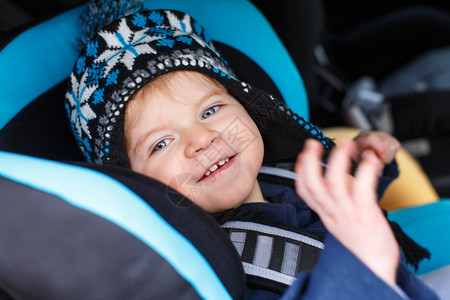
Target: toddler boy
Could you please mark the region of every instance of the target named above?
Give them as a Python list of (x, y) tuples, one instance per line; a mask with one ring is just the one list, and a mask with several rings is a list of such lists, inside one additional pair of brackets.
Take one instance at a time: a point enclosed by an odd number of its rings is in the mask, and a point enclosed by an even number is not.
[[(334, 145), (319, 129), (292, 112), (282, 103), (265, 93), (235, 79), (231, 70), (214, 48), (199, 23), (186, 14), (175, 11), (155, 10), (124, 17), (102, 29), (88, 44), (79, 57), (71, 77), (66, 103), (75, 137), (87, 160), (94, 163), (126, 167), (172, 186), (185, 196), (191, 194), (184, 187), (201, 187), (201, 195), (194, 201), (207, 212), (213, 213), (237, 207), (244, 203), (267, 205), (256, 177), (263, 162), (269, 163), (295, 160), (303, 148), (296, 165), (296, 190), (309, 207), (316, 212), (329, 232), (320, 260), (325, 263), (329, 257), (338, 256), (337, 261), (356, 266), (353, 274), (341, 269), (339, 263), (325, 271), (321, 269), (321, 263), (309, 274), (299, 274), (297, 282), (287, 293), (295, 293), (296, 297), (314, 298), (332, 294), (345, 300), (351, 288), (363, 287), (368, 296), (376, 299), (381, 295), (394, 298), (405, 294), (397, 286), (412, 296), (433, 294), (413, 277), (402, 264), (399, 268), (400, 251), (392, 232), (377, 203), (376, 187), (379, 174), (384, 164), (392, 161), (399, 146), (397, 141), (388, 135), (381, 133), (363, 134), (355, 142), (347, 141), (331, 150), (324, 176), (321, 163), (323, 147), (328, 154)], [(181, 186), (170, 184), (178, 174), (189, 174), (188, 183)], [(349, 175), (352, 157), (359, 163), (354, 177)]]

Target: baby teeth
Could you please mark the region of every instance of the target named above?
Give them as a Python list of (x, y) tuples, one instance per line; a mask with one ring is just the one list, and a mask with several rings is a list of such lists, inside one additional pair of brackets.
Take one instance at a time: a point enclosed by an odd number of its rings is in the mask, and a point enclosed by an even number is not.
[(204, 175), (207, 176), (211, 175), (210, 174), (218, 169), (218, 166), (222, 166), (226, 163), (229, 162), (229, 158), (225, 158), (227, 159), (224, 159), (218, 162), (218, 164), (214, 164), (214, 165), (210, 167), (210, 169), (206, 171)]

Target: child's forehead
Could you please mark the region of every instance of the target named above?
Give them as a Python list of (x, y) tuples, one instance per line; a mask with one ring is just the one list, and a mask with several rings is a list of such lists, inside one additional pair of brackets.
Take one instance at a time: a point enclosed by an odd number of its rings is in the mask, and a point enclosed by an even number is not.
[(203, 108), (204, 104), (210, 100), (214, 101), (216, 97), (226, 101), (233, 101), (222, 95), (229, 95), (226, 89), (213, 79), (198, 72), (190, 71), (174, 71), (160, 76), (148, 83), (136, 93), (127, 106), (127, 117), (131, 120), (142, 121), (142, 117), (147, 118), (158, 119), (168, 114), (171, 115), (175, 112), (187, 112), (199, 108)]
[[(191, 106), (202, 102), (207, 99), (217, 95), (228, 94), (227, 90), (220, 83), (208, 76), (198, 72), (190, 71), (175, 71), (158, 77), (144, 86), (138, 93), (136, 98), (144, 98), (146, 102), (154, 102), (155, 105), (165, 104), (165, 102), (176, 104)], [(158, 99), (163, 100), (161, 104), (160, 101), (152, 101), (152, 99)]]
[(226, 92), (226, 88), (214, 79), (202, 73), (194, 71), (175, 71), (163, 75), (156, 78), (156, 79), (149, 83), (150, 87), (161, 88), (165, 88), (171, 91), (176, 91), (180, 92), (199, 89), (210, 90), (221, 90)]

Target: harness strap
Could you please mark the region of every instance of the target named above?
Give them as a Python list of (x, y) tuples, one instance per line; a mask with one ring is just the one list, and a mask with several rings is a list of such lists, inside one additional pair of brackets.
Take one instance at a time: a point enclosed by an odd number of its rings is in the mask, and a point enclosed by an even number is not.
[(296, 278), (295, 275), (299, 272), (306, 272), (311, 271), (319, 259), (320, 251), (324, 248), (324, 244), (320, 241), (310, 236), (307, 236), (300, 233), (276, 227), (258, 223), (245, 221), (228, 221), (220, 226), (226, 231), (239, 254), (243, 263), (244, 271), (247, 276), (250, 285), (259, 288), (266, 288), (269, 286), (277, 291), (281, 292), (294, 282)]

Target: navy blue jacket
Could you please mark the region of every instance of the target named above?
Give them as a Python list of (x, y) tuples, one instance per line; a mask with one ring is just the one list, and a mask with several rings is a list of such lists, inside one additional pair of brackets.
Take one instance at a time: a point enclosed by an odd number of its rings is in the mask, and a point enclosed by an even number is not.
[[(264, 198), (271, 203), (251, 203), (240, 206), (241, 209), (259, 209), (275, 221), (283, 224), (297, 227), (325, 237), (324, 243), (325, 247), (321, 254), (318, 262), (312, 272), (297, 274), (297, 279), (293, 285), (287, 289), (281, 297), (285, 299), (381, 299), (406, 299), (380, 279), (334, 237), (328, 233), (318, 216), (299, 198), (294, 189), (285, 185), (270, 183), (259, 181)], [(397, 284), (406, 294), (409, 299), (439, 299), (436, 295), (417, 278), (406, 266), (402, 259), (397, 274)], [(398, 176), (397, 164), (392, 164), (385, 169), (384, 176), (380, 179), (379, 192), (380, 196), (391, 181)], [(258, 290), (248, 288), (247, 299), (276, 299), (281, 298), (279, 294), (265, 290)]]

